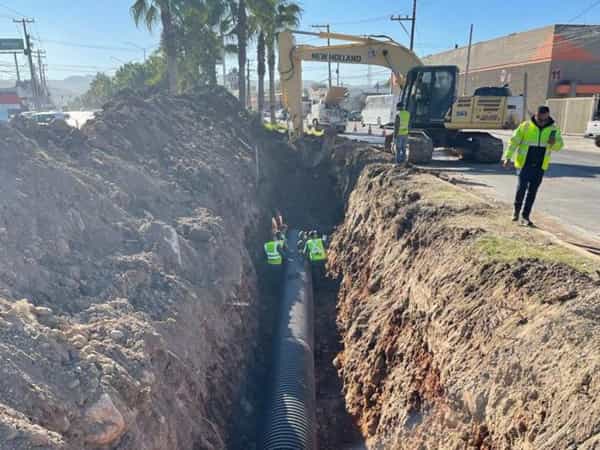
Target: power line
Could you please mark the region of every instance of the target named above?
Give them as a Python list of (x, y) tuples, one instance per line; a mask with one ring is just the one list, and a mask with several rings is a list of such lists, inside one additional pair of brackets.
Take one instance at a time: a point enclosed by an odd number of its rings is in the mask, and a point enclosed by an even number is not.
[[(79, 44), (70, 42), (62, 41), (50, 40), (46, 40), (43, 42), (70, 47), (83, 48), (100, 50), (129, 52), (130, 53), (138, 52), (138, 50), (133, 48), (123, 47), (110, 46), (90, 44)], [(151, 48), (155, 48), (160, 46), (160, 43), (148, 47)], [(34, 39), (39, 41), (41, 39)]]
[(87, 65), (83, 65), (63, 64), (53, 64), (52, 67), (72, 68), (93, 69), (111, 69), (112, 67), (105, 66)]
[[(132, 52), (136, 52), (136, 50), (131, 48), (121, 47), (116, 47), (106, 46), (87, 44), (78, 44), (70, 42), (50, 40), (46, 40), (45, 42), (64, 46), (82, 48), (102, 50), (117, 51)], [(35, 39), (35, 40), (39, 41), (39, 39)]]
[(389, 20), (389, 16), (385, 16), (373, 17), (355, 21), (337, 22), (331, 22), (330, 25), (351, 25), (376, 22), (385, 21)]
[(576, 20), (580, 17), (584, 15), (591, 10), (597, 6), (600, 5), (600, 0), (598, 1), (596, 1), (591, 4), (581, 12), (568, 21), (570, 23)]
[(24, 17), (28, 15), (14, 9), (5, 5), (0, 3), (0, 7), (5, 9), (13, 13)]

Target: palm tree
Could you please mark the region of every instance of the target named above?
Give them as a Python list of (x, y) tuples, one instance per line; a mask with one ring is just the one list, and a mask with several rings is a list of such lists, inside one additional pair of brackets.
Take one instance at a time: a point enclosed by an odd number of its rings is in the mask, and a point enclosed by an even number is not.
[(284, 29), (291, 28), (298, 26), (302, 12), (302, 8), (296, 3), (285, 0), (270, 0), (274, 4), (271, 10), (269, 24), (265, 29), (265, 40), (267, 51), (267, 57), (269, 80), (269, 95), (270, 119), (273, 124), (276, 122), (275, 113), (275, 66), (276, 50), (275, 50), (277, 34)]
[(174, 0), (135, 0), (134, 4), (130, 8), (133, 19), (138, 27), (143, 22), (150, 32), (156, 23), (160, 20), (162, 27), (162, 34), (161, 39), (165, 50), (167, 61), (167, 74), (169, 90), (173, 95), (177, 90), (177, 46), (176, 37), (177, 33), (174, 21), (175, 13)]
[(264, 80), (266, 68), (265, 67), (265, 60), (266, 42), (264, 30), (260, 29), (257, 41), (257, 64), (258, 80), (257, 103), (258, 115), (262, 118), (264, 107), (265, 94), (264, 89)]
[[(214, 86), (217, 82), (216, 73), (217, 60), (222, 57), (224, 50), (223, 36), (229, 25), (229, 12), (227, 8), (227, 3), (221, 0), (187, 0), (186, 4), (182, 5), (180, 19), (180, 36), (178, 41), (181, 45), (181, 50), (179, 67), (182, 71), (180, 84), (193, 85), (198, 82), (207, 83)], [(197, 70), (200, 66), (202, 73)]]
[(261, 117), (264, 109), (264, 79), (266, 71), (266, 65), (265, 61), (266, 53), (266, 33), (272, 28), (273, 12), (277, 2), (276, 0), (249, 0), (249, 8), (252, 14), (251, 19), (251, 26), (252, 30), (257, 37), (257, 61), (258, 83), (258, 90), (257, 94), (258, 112)]
[(248, 26), (248, 6), (246, 0), (229, 0), (229, 8), (233, 22), (235, 23), (235, 27), (233, 31), (237, 39), (238, 69), (238, 79), (239, 101), (244, 109), (246, 106), (246, 66), (247, 60)]

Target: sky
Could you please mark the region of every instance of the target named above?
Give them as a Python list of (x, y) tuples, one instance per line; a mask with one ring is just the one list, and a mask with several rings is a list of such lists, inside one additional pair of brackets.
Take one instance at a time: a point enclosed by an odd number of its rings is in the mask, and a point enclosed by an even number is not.
[[(149, 52), (158, 46), (160, 26), (152, 34), (144, 28), (137, 29), (130, 16), (129, 5), (134, 0), (0, 0), (0, 38), (22, 37), (22, 32), (11, 18), (23, 16), (35, 18), (30, 30), (36, 47), (46, 49), (49, 79), (62, 79), (68, 76), (92, 74), (100, 70), (110, 73), (125, 61), (142, 61), (144, 47)], [(508, 0), (417, 0), (416, 53), (423, 56), (467, 44), (470, 24), (474, 23), (474, 42), (557, 23), (600, 24), (600, 0), (546, 0), (539, 2)], [(299, 29), (311, 30), (311, 25), (330, 23), (332, 31), (353, 34), (385, 34), (408, 46), (408, 36), (399, 23), (390, 21), (390, 15), (406, 15), (412, 12), (412, 0), (332, 0), (299, 0), (304, 11)], [(369, 70), (366, 66), (341, 65), (341, 81), (345, 84), (365, 84)], [(305, 63), (304, 79), (325, 81), (327, 77), (327, 64)], [(0, 55), (0, 78), (14, 78), (11, 55)], [(380, 68), (370, 68), (372, 80), (385, 79), (390, 73)], [(305, 38), (299, 40), (318, 46), (319, 39)], [(227, 58), (228, 67), (236, 65), (235, 58)], [(254, 49), (250, 48), (249, 57), (254, 58)], [(23, 56), (20, 63), (26, 64)], [(406, 29), (411, 23), (405, 22)]]

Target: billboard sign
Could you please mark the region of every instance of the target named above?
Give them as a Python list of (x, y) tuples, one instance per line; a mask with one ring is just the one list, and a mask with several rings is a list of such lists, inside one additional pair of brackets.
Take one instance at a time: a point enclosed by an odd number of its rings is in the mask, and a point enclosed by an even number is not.
[(23, 39), (0, 39), (0, 51), (23, 51), (25, 47), (24, 48), (24, 43)]

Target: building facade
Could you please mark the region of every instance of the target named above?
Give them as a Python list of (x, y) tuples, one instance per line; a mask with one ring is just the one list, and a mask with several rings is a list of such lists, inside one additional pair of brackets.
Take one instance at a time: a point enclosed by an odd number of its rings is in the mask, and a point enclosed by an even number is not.
[(552, 25), (543, 28), (517, 33), (472, 45), (468, 76), (465, 81), (468, 51), (468, 47), (462, 47), (423, 58), (425, 65), (457, 65), (460, 69), (459, 94), (472, 95), (474, 90), (479, 87), (509, 85), (514, 95), (527, 94), (527, 109), (531, 112), (549, 98), (576, 96), (588, 96), (600, 93), (600, 25)]

